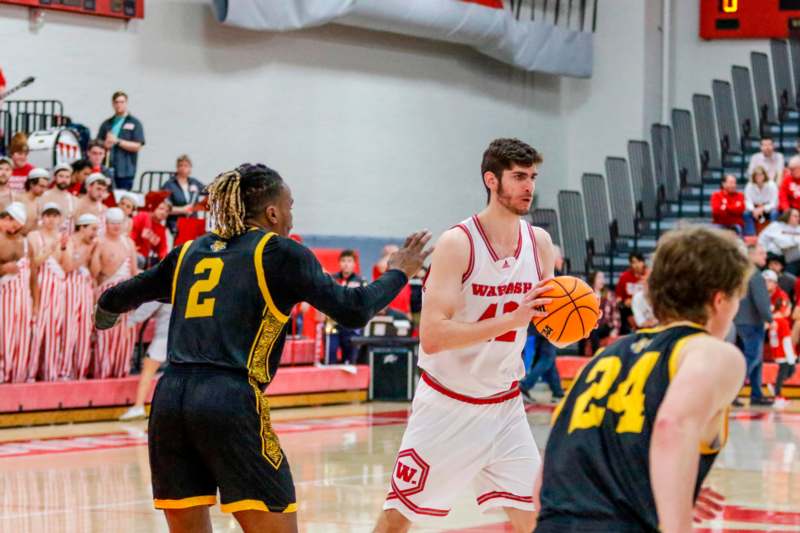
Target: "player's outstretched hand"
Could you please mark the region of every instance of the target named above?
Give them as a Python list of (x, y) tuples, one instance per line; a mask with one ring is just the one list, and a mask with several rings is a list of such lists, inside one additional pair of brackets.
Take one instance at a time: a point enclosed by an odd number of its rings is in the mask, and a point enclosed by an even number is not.
[(538, 283), (524, 296), (520, 306), (513, 312), (514, 316), (514, 322), (516, 327), (527, 327), (528, 323), (533, 319), (547, 316), (546, 306), (550, 304), (553, 299), (547, 298), (543, 298), (540, 296), (550, 290), (549, 280), (543, 280)]
[(725, 500), (724, 496), (716, 492), (707, 486), (702, 488), (695, 503), (693, 519), (695, 523), (699, 523), (705, 520), (710, 520), (716, 518), (724, 509), (723, 505)]
[(98, 305), (95, 307), (94, 319), (95, 327), (99, 330), (111, 329), (116, 323), (119, 315), (105, 310)]
[(398, 269), (404, 272), (409, 279), (410, 279), (420, 270), (428, 256), (432, 253), (432, 249), (424, 249), (432, 236), (429, 231), (423, 230), (412, 234), (408, 236), (402, 248), (390, 256), (387, 263), (388, 269)]

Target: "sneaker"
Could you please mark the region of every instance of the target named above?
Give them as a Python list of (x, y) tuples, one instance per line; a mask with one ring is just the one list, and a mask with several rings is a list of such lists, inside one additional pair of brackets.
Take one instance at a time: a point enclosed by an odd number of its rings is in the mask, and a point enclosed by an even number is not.
[(139, 419), (146, 418), (145, 410), (143, 406), (133, 406), (118, 418), (121, 421), (126, 421)]
[(784, 397), (780, 396), (776, 396), (774, 400), (774, 402), (773, 406), (777, 409), (784, 409), (789, 405), (789, 401)]
[(355, 365), (349, 364), (344, 364), (339, 368), (344, 371), (348, 373), (353, 375), (357, 374), (357, 369)]
[(745, 404), (737, 397), (732, 403), (731, 405), (734, 407), (740, 408), (745, 406)]
[(753, 398), (750, 402), (750, 406), (771, 406), (774, 404), (774, 400), (771, 398), (764, 397), (760, 398)]
[(524, 403), (531, 404), (535, 404), (536, 400), (532, 397), (530, 390), (520, 388), (520, 391), (522, 395), (523, 401)]

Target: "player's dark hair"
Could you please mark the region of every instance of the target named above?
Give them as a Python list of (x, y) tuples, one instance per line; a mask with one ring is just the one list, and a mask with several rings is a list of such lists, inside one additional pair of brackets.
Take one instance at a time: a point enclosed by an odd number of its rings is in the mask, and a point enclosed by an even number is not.
[(246, 220), (260, 215), (268, 205), (278, 198), (284, 183), (280, 175), (274, 170), (262, 164), (251, 164), (247, 163), (240, 165), (237, 169), (220, 174), (208, 188), (210, 212), (216, 223), (216, 232), (222, 237), (227, 239), (242, 234), (246, 231)]
[(736, 176), (732, 174), (724, 174), (721, 179), (720, 182), (720, 188), (722, 189), (728, 179), (728, 178), (733, 177), (736, 182)]
[(128, 98), (129, 99), (127, 94), (123, 91), (119, 90), (115, 92), (114, 92), (112, 96), (112, 102), (114, 102), (117, 98), (121, 96), (125, 98), (127, 102)]
[(27, 178), (25, 182), (24, 183), (24, 190), (26, 191), (30, 191), (33, 186), (41, 180), (43, 180), (47, 181), (47, 178), (39, 177), (35, 177), (37, 178)]
[(799, 210), (792, 208), (790, 208), (779, 215), (778, 220), (779, 222), (788, 223), (791, 216), (793, 212), (797, 211)]
[(760, 141), (770, 140), (768, 141), (774, 142), (774, 140), (771, 136), (767, 135), (761, 136)]
[(633, 260), (635, 259), (644, 262), (645, 260), (644, 254), (640, 252), (636, 251), (629, 253), (628, 259), (629, 263)]
[(105, 146), (100, 140), (96, 139), (90, 141), (87, 145), (87, 152), (93, 148), (95, 147), (99, 147), (100, 148), (104, 151), (106, 150)]
[[(481, 177), (482, 181), (486, 172), (492, 172), (500, 181), (504, 170), (509, 170), (514, 164), (525, 167), (529, 167), (535, 164), (539, 164), (543, 161), (542, 155), (529, 145), (518, 139), (514, 138), (499, 138), (491, 142), (488, 148), (484, 151), (481, 167)], [(490, 199), (490, 190), (483, 181), (487, 194), (487, 203)]]
[(351, 257), (350, 258), (356, 259), (356, 255), (354, 251), (350, 249), (344, 249), (340, 254), (338, 258), (340, 262), (343, 258)]
[(708, 306), (716, 294), (721, 292), (730, 297), (741, 298), (753, 267), (746, 253), (743, 243), (734, 236), (718, 229), (696, 226), (669, 232), (660, 240), (655, 253), (647, 290), (654, 314), (660, 322), (687, 320), (704, 325), (708, 319)]
[(90, 162), (86, 159), (80, 159), (71, 163), (72, 171), (74, 175), (81, 172), (87, 168), (92, 166)]

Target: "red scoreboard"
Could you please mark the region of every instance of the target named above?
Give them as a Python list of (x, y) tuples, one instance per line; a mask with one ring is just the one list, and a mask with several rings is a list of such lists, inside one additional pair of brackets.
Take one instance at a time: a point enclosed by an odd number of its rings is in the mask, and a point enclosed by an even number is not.
[(705, 39), (786, 38), (793, 34), (800, 33), (800, 0), (700, 0), (700, 36)]
[(144, 0), (0, 0), (0, 4), (9, 4), (75, 13), (124, 19), (144, 18)]

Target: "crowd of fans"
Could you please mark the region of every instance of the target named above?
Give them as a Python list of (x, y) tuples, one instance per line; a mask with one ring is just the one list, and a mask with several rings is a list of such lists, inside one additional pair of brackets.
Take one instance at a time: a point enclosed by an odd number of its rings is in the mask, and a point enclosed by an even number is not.
[(8, 146), (8, 157), (0, 158), (0, 337), (0, 382), (25, 382), (118, 377), (128, 375), (137, 328), (124, 317), (116, 327), (107, 331), (94, 331), (91, 323), (95, 300), (103, 290), (130, 277), (165, 257), (176, 236), (179, 218), (195, 217), (203, 196), (203, 184), (191, 176), (191, 160), (187, 155), (178, 156), (175, 173), (161, 191), (148, 192), (145, 196), (131, 192), (137, 165), (137, 157), (145, 142), (142, 123), (127, 111), (128, 95), (119, 91), (112, 96), (114, 115), (101, 124), (97, 138), (88, 143), (85, 158), (56, 166), (50, 171), (28, 163), (29, 148), (25, 134), (17, 133)]

